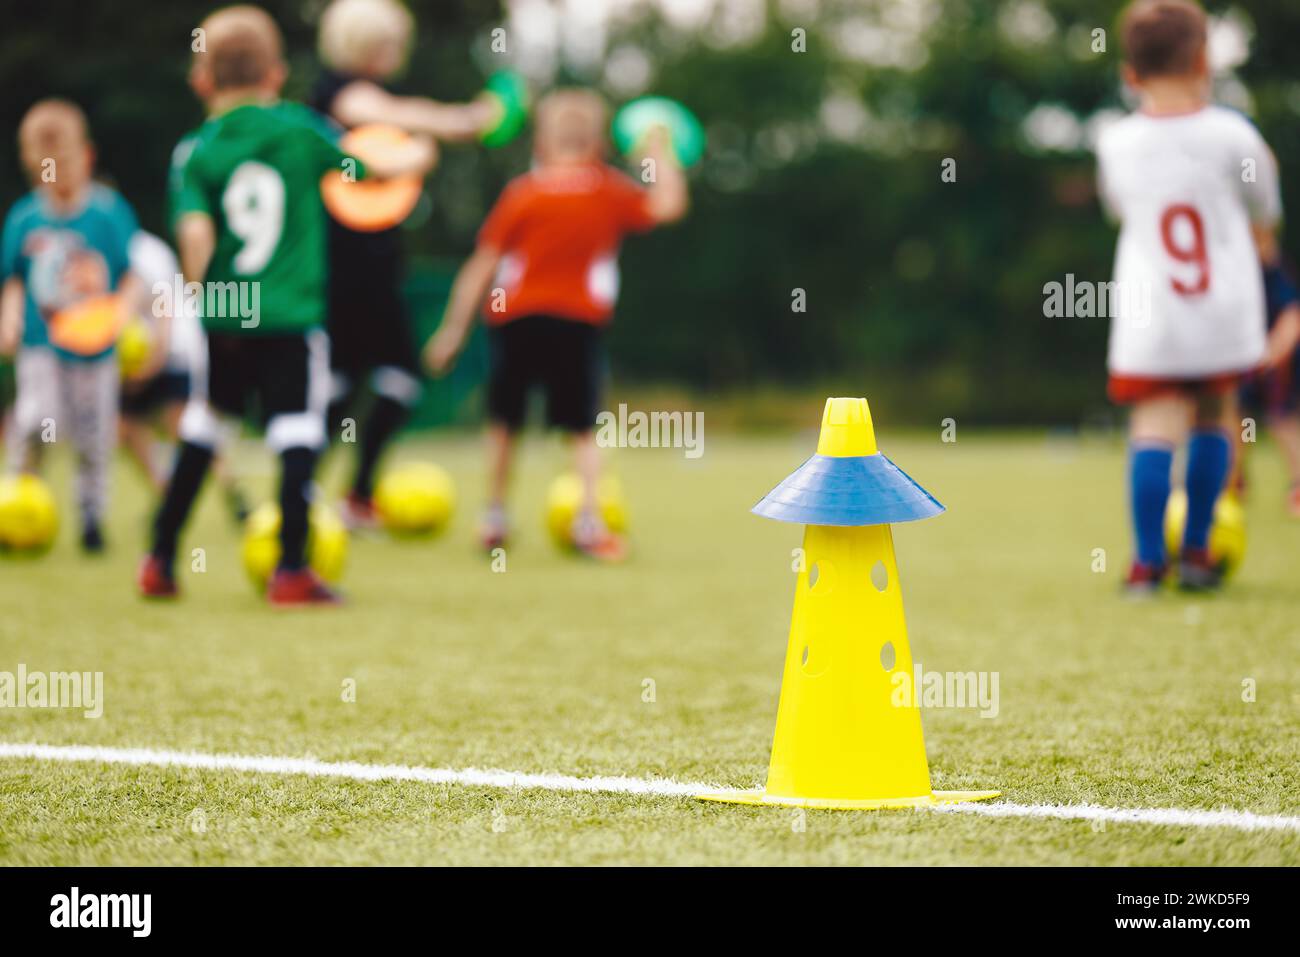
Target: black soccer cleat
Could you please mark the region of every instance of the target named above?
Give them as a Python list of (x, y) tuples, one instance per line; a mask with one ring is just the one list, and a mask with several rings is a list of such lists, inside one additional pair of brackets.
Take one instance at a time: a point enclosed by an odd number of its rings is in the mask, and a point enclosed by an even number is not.
[(1179, 587), (1182, 591), (1203, 593), (1216, 591), (1222, 586), (1224, 577), (1222, 564), (1212, 561), (1207, 549), (1184, 549), (1179, 565)]
[(81, 548), (87, 555), (95, 555), (102, 554), (105, 550), (106, 544), (99, 525), (94, 522), (88, 522), (83, 528), (81, 539)]

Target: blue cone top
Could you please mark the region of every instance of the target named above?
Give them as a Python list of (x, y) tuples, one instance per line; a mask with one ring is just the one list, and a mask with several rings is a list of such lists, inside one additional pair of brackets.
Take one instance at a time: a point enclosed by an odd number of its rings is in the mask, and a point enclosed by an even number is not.
[(839, 526), (861, 526), (911, 521), (932, 517), (944, 511), (944, 506), (883, 454), (877, 453), (869, 456), (838, 457), (815, 454), (763, 498), (752, 510), (754, 514), (775, 520), (810, 525)]

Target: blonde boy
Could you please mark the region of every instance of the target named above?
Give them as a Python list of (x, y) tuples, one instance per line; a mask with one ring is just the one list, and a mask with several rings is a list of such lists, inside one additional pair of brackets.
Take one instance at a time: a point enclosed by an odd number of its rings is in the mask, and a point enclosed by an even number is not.
[(75, 104), (51, 98), (34, 104), (24, 117), (17, 132), (22, 161), (34, 188), (11, 208), (5, 222), (0, 257), (0, 353), (16, 356), (17, 390), (10, 468), (34, 472), (42, 445), (69, 435), (77, 452), (77, 489), (83, 549), (94, 554), (104, 548), (102, 524), (107, 509), (109, 472), (117, 431), (118, 373), (113, 340), (77, 347), (56, 334), (57, 345), (51, 341), (51, 327), (65, 320), (68, 311), (92, 298), (116, 291), (123, 316), (137, 305), (142, 291), (129, 272), (129, 245), (138, 225), (131, 206), (116, 192), (92, 181), (95, 156), (84, 114)]
[[(383, 452), (401, 428), (422, 392), (418, 352), (402, 290), (405, 269), (400, 230), (360, 231), (331, 220), (328, 327), (333, 344), (333, 392), (330, 411), (331, 431), (336, 435), (355, 401), (366, 391), (374, 394), (358, 439), (356, 466), (344, 507), (344, 516), (354, 528), (377, 524), (372, 498), (376, 470)], [(426, 97), (397, 95), (389, 85), (406, 64), (415, 24), (409, 10), (396, 0), (333, 0), (322, 13), (319, 29), (319, 51), (324, 68), (312, 90), (310, 104), (346, 129), (368, 124), (393, 125), (415, 134), (454, 142), (475, 140), (495, 119), (494, 109), (485, 99), (463, 104), (442, 103)]]
[(617, 258), (622, 237), (682, 218), (689, 207), (686, 180), (662, 131), (648, 138), (645, 149), (657, 173), (648, 189), (604, 163), (608, 117), (604, 102), (590, 90), (570, 89), (551, 93), (537, 105), (533, 169), (509, 183), (480, 230), (477, 247), (456, 278), (442, 324), (425, 349), (425, 362), (436, 374), (446, 370), (460, 351), (480, 306), (488, 327), (490, 366), (488, 390), (489, 506), (483, 522), (482, 543), (491, 550), (507, 538), (505, 503), (514, 439), (523, 425), (528, 395), (535, 386), (545, 393), (548, 423), (573, 437), (577, 469), (584, 483), (584, 502), (572, 530), (575, 546), (593, 557), (615, 561), (623, 556), (626, 544), (603, 525), (596, 504), (599, 458), (593, 430), (600, 403), (604, 366), (603, 330), (612, 317), (618, 286)]

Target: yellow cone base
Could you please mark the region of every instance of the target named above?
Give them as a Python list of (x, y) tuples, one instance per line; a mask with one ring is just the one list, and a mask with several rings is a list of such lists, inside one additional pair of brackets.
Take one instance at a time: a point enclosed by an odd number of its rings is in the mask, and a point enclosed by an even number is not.
[(865, 810), (926, 807), (944, 804), (957, 804), (990, 799), (1000, 796), (1001, 791), (935, 791), (928, 795), (900, 798), (864, 799), (809, 798), (769, 795), (762, 789), (750, 790), (734, 790), (711, 792), (695, 795), (698, 800), (737, 804), (798, 807), (821, 809)]

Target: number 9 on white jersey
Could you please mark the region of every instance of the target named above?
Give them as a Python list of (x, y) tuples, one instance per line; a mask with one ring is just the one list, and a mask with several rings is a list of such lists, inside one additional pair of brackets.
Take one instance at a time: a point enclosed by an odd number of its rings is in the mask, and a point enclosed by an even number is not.
[(1122, 308), (1112, 308), (1108, 365), (1113, 374), (1150, 377), (1193, 378), (1247, 371), (1262, 359), (1267, 330), (1261, 268), (1251, 224), (1272, 225), (1280, 218), (1281, 206), (1275, 160), (1255, 127), (1239, 113), (1212, 105), (1191, 113), (1162, 117), (1137, 112), (1104, 129), (1098, 144), (1099, 178), (1103, 202), (1121, 225), (1109, 302)]

